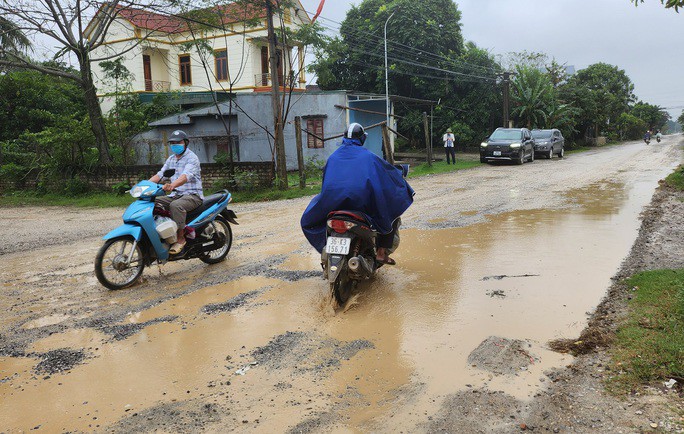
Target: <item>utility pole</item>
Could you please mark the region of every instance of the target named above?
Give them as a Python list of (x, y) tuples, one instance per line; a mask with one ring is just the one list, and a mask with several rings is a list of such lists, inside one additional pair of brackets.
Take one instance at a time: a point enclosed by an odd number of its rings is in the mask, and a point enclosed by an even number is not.
[(384, 26), (384, 50), (385, 82), (386, 104), (386, 125), (389, 129), (393, 127), (390, 123), (390, 104), (388, 84), (388, 71), (387, 48), (387, 26), (390, 20), (396, 12), (396, 9), (387, 19)]
[(433, 156), (432, 151), (432, 147), (430, 141), (430, 133), (428, 120), (428, 116), (426, 112), (423, 112), (423, 119), (426, 149), (427, 153), (427, 163), (429, 167), (432, 167)]
[(503, 75), (503, 127), (508, 129), (509, 125), (509, 94), (510, 78), (511, 72), (504, 72)]
[(270, 67), (270, 73), (272, 89), (272, 100), (274, 123), (274, 136), (276, 155), (276, 173), (278, 180), (278, 188), (286, 191), (288, 187), (286, 157), (283, 132), (282, 115), (282, 109), (280, 104), (279, 91), (279, 79), (277, 65), (278, 59), (276, 37), (273, 20), (273, 11), (272, 0), (266, 0), (269, 53)]

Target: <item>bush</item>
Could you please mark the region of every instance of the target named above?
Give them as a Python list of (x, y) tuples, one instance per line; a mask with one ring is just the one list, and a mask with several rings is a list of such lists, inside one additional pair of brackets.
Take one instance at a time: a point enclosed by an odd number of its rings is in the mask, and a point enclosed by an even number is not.
[(0, 166), (0, 176), (3, 179), (8, 180), (14, 188), (18, 188), (22, 185), (22, 181), (27, 172), (27, 168), (15, 163), (11, 162)]
[(323, 168), (325, 165), (325, 160), (320, 159), (316, 156), (312, 156), (307, 159), (304, 170), (306, 178), (309, 179), (317, 178), (321, 177)]
[(238, 170), (236, 169), (233, 174), (232, 178), (222, 178), (216, 181), (213, 185), (213, 189), (221, 189), (245, 191), (254, 190), (259, 188), (259, 178), (257, 174), (253, 172), (244, 170)]
[(82, 179), (78, 178), (73, 178), (66, 181), (63, 189), (64, 193), (70, 196), (78, 196), (90, 192), (91, 187), (87, 180)]
[(249, 190), (255, 189), (259, 187), (259, 180), (258, 175), (254, 172), (249, 171), (235, 170), (233, 177), (233, 181), (236, 189), (244, 191)]
[(128, 182), (124, 181), (117, 183), (112, 186), (112, 189), (116, 195), (124, 195), (131, 187)]

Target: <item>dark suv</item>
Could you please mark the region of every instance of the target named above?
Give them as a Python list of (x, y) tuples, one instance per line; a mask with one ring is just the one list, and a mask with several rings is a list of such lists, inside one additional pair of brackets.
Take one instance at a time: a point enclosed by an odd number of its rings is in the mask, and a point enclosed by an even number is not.
[(536, 154), (540, 154), (549, 159), (551, 159), (555, 153), (560, 158), (564, 158), (564, 139), (561, 133), (558, 129), (536, 129), (532, 131), (532, 136), (536, 142), (534, 148)]
[(526, 161), (534, 162), (534, 140), (530, 132), (527, 128), (497, 128), (485, 142), (481, 143), (480, 150), (480, 162), (487, 163), (500, 160), (507, 161), (513, 161), (518, 164), (522, 164)]

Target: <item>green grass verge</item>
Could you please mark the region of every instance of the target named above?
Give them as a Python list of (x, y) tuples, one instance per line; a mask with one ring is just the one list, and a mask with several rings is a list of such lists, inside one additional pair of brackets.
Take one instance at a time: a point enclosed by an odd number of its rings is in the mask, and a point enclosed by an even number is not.
[(665, 184), (673, 188), (684, 191), (684, 166), (679, 166), (676, 170), (665, 179)]
[(614, 390), (623, 392), (634, 390), (643, 384), (662, 382), (674, 378), (681, 384), (684, 380), (684, 269), (679, 270), (658, 270), (639, 273), (627, 280), (626, 284), (633, 289), (634, 297), (630, 300), (628, 316), (624, 324), (619, 328), (614, 345), (611, 349), (613, 370), (620, 373), (608, 383)]
[(103, 208), (110, 207), (127, 207), (134, 199), (128, 194), (122, 195), (117, 195), (113, 193), (95, 193), (79, 196), (69, 196), (58, 194), (42, 194), (30, 191), (16, 191), (0, 195), (0, 207), (7, 206), (66, 206)]
[(437, 174), (450, 172), (472, 168), (483, 164), (476, 160), (469, 159), (465, 160), (459, 159), (457, 155), (456, 164), (448, 164), (444, 161), (434, 162), (431, 167), (426, 164), (428, 163), (422, 163), (418, 165), (411, 165), (408, 177), (413, 178), (423, 176), (430, 174)]

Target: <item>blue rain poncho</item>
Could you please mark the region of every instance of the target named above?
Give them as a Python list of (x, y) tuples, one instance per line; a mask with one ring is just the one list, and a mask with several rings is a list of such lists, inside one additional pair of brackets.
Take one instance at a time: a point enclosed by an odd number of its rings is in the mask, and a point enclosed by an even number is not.
[(402, 172), (363, 147), (359, 140), (344, 138), (341, 147), (329, 157), (323, 171), (323, 180), (321, 193), (313, 198), (301, 218), (302, 229), (307, 239), (316, 250), (321, 252), (326, 243), (326, 224), (328, 213), (337, 210), (348, 210), (364, 212), (370, 219), (372, 227), (381, 234), (386, 234), (392, 231), (392, 224), (412, 204), (414, 191), (402, 176)]

